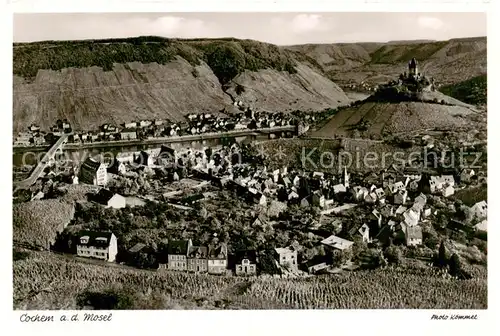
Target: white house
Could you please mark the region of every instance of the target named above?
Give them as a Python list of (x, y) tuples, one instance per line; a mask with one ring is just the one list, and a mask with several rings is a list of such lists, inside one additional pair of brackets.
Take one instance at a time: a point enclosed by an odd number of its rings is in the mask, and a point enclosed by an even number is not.
[(374, 191), (377, 196), (378, 201), (382, 203), (386, 202), (385, 201), (385, 190), (384, 192), (383, 188), (378, 188), (374, 190)]
[(487, 205), (486, 201), (482, 201), (473, 205), (469, 210), (469, 221), (476, 220), (481, 220), (487, 217)]
[(364, 199), (365, 202), (368, 203), (375, 203), (377, 199), (377, 195), (373, 192), (372, 192), (368, 194), (367, 194)]
[(474, 226), (475, 230), (478, 231), (483, 232), (487, 232), (487, 220), (485, 219)]
[(335, 194), (343, 192), (346, 192), (346, 186), (342, 184), (336, 184), (338, 185), (334, 185), (333, 188)]
[(461, 182), (469, 182), (474, 175), (475, 175), (475, 171), (473, 169), (465, 168), (467, 169), (463, 169), (460, 174), (460, 178)]
[(345, 250), (351, 247), (354, 243), (351, 241), (338, 237), (334, 235), (332, 235), (322, 240), (321, 243), (322, 244), (329, 247), (339, 250)]
[(409, 209), (403, 213), (404, 222), (407, 226), (412, 227), (417, 225), (420, 219), (420, 214), (412, 209)]
[(290, 270), (297, 270), (298, 266), (297, 255), (297, 251), (294, 247), (290, 246), (289, 247), (281, 248), (275, 248), (275, 257), (280, 265), (286, 267)]
[(454, 190), (455, 192), (453, 185), (446, 185), (442, 190), (442, 196), (444, 197), (448, 197), (454, 194)]
[(403, 226), (405, 235), (406, 243), (407, 246), (414, 246), (421, 245), (423, 239), (422, 230), (420, 226), (415, 226), (411, 227), (407, 226)]
[(359, 186), (355, 186), (351, 191), (352, 194), (354, 199), (357, 201), (362, 201), (368, 193), (368, 192), (367, 188)]
[(453, 186), (455, 185), (455, 181), (453, 175), (443, 175), (442, 174), (441, 179), (445, 185)]
[(137, 122), (132, 122), (130, 123), (125, 123), (124, 125), (125, 129), (132, 129), (137, 127)]
[(78, 234), (76, 245), (77, 255), (82, 257), (95, 258), (110, 262), (114, 262), (116, 260), (116, 256), (118, 252), (116, 236), (110, 232), (83, 231)]
[(89, 157), (81, 166), (78, 178), (80, 183), (95, 185), (104, 186), (107, 184), (107, 168), (105, 164), (94, 159)]
[(131, 129), (126, 129), (120, 132), (121, 140), (132, 140), (137, 139), (137, 133), (135, 130)]
[(106, 208), (113, 208), (118, 209), (127, 207), (126, 206), (126, 198), (118, 194), (114, 194), (114, 193), (106, 189), (101, 189), (96, 196), (96, 201), (101, 204), (105, 205)]

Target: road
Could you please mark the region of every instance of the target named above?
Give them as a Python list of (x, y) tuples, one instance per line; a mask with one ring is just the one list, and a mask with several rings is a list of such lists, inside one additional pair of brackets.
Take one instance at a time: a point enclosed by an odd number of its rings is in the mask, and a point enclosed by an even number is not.
[(13, 186), (17, 189), (27, 188), (28, 187), (35, 183), (35, 182), (40, 176), (43, 171), (47, 166), (55, 155), (56, 151), (61, 148), (64, 143), (67, 139), (70, 134), (63, 134), (51, 148), (45, 154), (41, 161), (37, 165), (28, 178), (24, 180), (15, 182), (14, 181)]

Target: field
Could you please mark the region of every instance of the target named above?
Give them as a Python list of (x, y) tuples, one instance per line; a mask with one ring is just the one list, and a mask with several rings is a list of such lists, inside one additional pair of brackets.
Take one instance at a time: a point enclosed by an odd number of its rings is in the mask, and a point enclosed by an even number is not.
[[(339, 110), (324, 127), (312, 133), (313, 137), (332, 137), (336, 136), (349, 137), (362, 137), (366, 138), (379, 139), (386, 135), (392, 135), (414, 131), (438, 128), (439, 129), (451, 129), (466, 126), (467, 122), (460, 116), (470, 114), (471, 110), (462, 106), (451, 106), (436, 104), (417, 102), (391, 103), (366, 102), (356, 106)], [(366, 123), (364, 129), (361, 125), (362, 121)]]
[(56, 200), (40, 200), (24, 203), (14, 204), (13, 209), (13, 235), (15, 243), (36, 248), (48, 249), (55, 240), (57, 233), (62, 231), (67, 223), (68, 225), (74, 214), (74, 205), (64, 202)]
[(304, 279), (251, 278), (223, 277), (167, 272), (144, 271), (125, 268), (84, 264), (44, 252), (29, 252), (27, 258), (14, 262), (14, 309), (80, 309), (88, 307), (89, 303), (82, 303), (82, 298), (98, 295), (118, 295), (121, 305), (117, 308), (128, 309), (305, 309), (311, 308), (340, 309), (412, 308), (431, 309), (487, 309), (487, 284), (485, 271), (480, 272), (477, 278), (470, 280), (459, 280), (444, 278), (423, 267), (386, 269), (320, 276)]

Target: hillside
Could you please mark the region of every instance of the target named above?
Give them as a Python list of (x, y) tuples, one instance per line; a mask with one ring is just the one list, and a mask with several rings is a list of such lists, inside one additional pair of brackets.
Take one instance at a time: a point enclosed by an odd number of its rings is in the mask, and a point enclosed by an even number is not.
[[(450, 130), (467, 126), (469, 123), (464, 117), (476, 111), (462, 103), (454, 105), (424, 102), (401, 102), (397, 103), (379, 102), (366, 100), (359, 104), (345, 109), (340, 109), (338, 113), (333, 116), (327, 124), (311, 135), (318, 137), (332, 137), (336, 136), (351, 137), (359, 137), (376, 139), (380, 139), (390, 135), (395, 135), (415, 131), (431, 129), (445, 129)], [(449, 104), (454, 100), (448, 99)]]
[(487, 75), (481, 75), (462, 82), (441, 87), (439, 90), (445, 94), (467, 103), (477, 105), (487, 104)]
[(301, 53), (313, 59), (332, 80), (340, 84), (358, 83), (365, 82), (375, 85), (386, 82), (388, 78), (393, 78), (406, 70), (407, 63), (413, 56), (419, 61), (422, 72), (435, 78), (438, 83), (445, 84), (456, 83), (486, 73), (487, 65), (486, 56), (487, 44), (486, 37), (478, 37), (476, 38), (453, 39), (446, 41), (396, 41), (385, 43), (356, 43), (301, 45), (286, 47), (290, 50)]
[[(121, 123), (144, 118), (161, 118), (179, 121), (188, 113), (216, 112), (225, 108), (230, 114), (233, 100), (249, 99), (254, 108), (276, 111), (289, 111), (299, 109), (322, 109), (345, 104), (350, 100), (336, 84), (322, 76), (313, 61), (303, 64), (307, 57), (274, 45), (248, 40), (220, 39), (214, 40), (177, 40), (154, 37), (91, 41), (41, 42), (26, 44), (14, 44), (14, 132), (36, 122), (46, 130), (55, 120), (67, 118), (77, 130), (93, 128), (105, 122)], [(234, 88), (236, 82), (247, 88), (241, 98)], [(266, 99), (273, 95), (279, 99)], [(230, 94), (223, 92), (227, 87)]]
[(13, 44), (13, 124), (15, 133), (35, 122), (46, 129), (58, 119), (69, 119), (75, 129), (92, 129), (107, 121), (117, 124), (145, 118), (162, 118), (180, 122), (189, 113), (215, 112), (233, 113), (232, 101), (240, 100), (256, 109), (273, 111), (318, 110), (346, 105), (351, 100), (336, 83), (343, 87), (365, 83), (372, 86), (387, 82), (406, 70), (406, 63), (412, 57), (417, 57), (422, 72), (435, 78), (437, 85), (454, 84), (486, 73), (486, 38), (457, 39), (446, 41), (396, 41), (385, 43), (363, 43), (315, 44), (281, 47), (251, 40), (223, 39), (169, 39), (157, 37), (140, 37), (136, 38), (79, 41), (53, 41)]

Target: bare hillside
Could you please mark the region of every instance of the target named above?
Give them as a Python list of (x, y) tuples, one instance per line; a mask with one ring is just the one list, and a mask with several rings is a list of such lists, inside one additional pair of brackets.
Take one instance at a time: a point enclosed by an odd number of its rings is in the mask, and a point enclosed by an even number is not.
[(230, 97), (223, 92), (217, 78), (207, 65), (193, 66), (186, 61), (180, 58), (164, 65), (154, 63), (142, 64), (137, 62), (125, 64), (115, 64), (113, 70), (105, 72), (98, 67), (64, 69), (60, 71), (48, 70), (39, 70), (35, 80), (28, 84), (14, 84), (14, 129), (19, 130), (32, 123), (39, 124), (46, 129), (58, 119), (68, 118), (76, 129), (88, 130), (107, 122), (118, 124), (135, 120), (161, 118), (179, 122), (189, 113), (216, 112), (232, 103)]
[[(267, 69), (256, 72), (246, 71), (233, 80), (227, 92), (235, 99), (243, 101), (251, 106), (255, 106), (262, 110), (272, 111), (319, 110), (348, 104), (350, 100), (342, 90), (336, 84), (304, 64), (296, 65), (297, 73), (293, 74)], [(243, 91), (238, 96), (239, 88)]]

